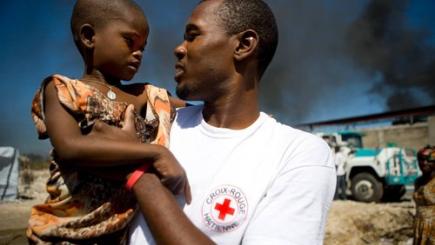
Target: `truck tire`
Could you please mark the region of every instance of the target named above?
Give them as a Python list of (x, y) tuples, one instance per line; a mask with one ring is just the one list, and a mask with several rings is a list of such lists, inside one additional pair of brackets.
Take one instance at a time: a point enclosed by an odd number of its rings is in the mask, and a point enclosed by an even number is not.
[(351, 187), (352, 195), (355, 200), (363, 202), (379, 202), (383, 195), (383, 184), (378, 180), (371, 174), (366, 172), (364, 173), (360, 173), (354, 176), (351, 181)]

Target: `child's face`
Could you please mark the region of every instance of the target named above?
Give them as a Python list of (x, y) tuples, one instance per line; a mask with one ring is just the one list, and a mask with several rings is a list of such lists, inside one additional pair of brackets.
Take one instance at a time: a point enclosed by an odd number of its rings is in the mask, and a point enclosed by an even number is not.
[(131, 80), (136, 73), (140, 65), (143, 53), (146, 43), (149, 31), (147, 22), (144, 16), (135, 11), (129, 11), (124, 19), (117, 19), (111, 20), (103, 27), (95, 30), (94, 44), (93, 67), (101, 72), (105, 76), (113, 79), (126, 80)]

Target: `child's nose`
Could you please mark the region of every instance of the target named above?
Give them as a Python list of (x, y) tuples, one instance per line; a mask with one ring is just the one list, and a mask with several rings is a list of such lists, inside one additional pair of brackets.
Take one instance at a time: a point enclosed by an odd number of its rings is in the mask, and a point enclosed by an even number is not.
[(141, 50), (137, 50), (133, 52), (133, 56), (140, 61), (141, 60), (143, 55), (143, 51)]

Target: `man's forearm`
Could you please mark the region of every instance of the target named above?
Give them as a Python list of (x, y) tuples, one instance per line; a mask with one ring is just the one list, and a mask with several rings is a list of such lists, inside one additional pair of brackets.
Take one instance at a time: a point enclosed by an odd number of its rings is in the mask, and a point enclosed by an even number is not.
[(192, 224), (192, 223), (183, 212), (176, 201), (173, 195), (166, 187), (162, 185), (158, 177), (153, 174), (144, 174), (135, 185), (133, 189), (143, 215), (157, 244), (214, 244), (210, 239)]

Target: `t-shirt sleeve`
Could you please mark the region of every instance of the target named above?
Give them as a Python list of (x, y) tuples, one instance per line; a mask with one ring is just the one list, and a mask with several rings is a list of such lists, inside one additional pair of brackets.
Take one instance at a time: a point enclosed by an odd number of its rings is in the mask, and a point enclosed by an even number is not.
[(259, 203), (243, 237), (242, 244), (301, 244), (314, 245), (323, 243), (324, 231), (327, 215), (335, 191), (336, 177), (333, 157), (327, 145), (315, 140), (314, 144), (310, 144), (305, 147), (301, 144), (301, 151), (289, 158), (287, 163), (270, 187), (263, 199)]

